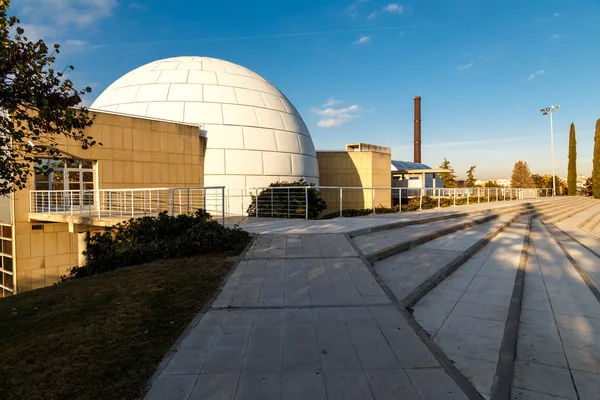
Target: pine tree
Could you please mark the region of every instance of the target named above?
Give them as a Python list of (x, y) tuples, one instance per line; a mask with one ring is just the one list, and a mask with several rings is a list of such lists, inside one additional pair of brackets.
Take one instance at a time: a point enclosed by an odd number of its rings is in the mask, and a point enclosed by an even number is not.
[[(441, 179), (444, 186), (444, 187), (449, 188), (456, 187), (457, 183), (456, 182), (456, 175), (451, 172), (447, 172), (445, 173), (441, 173), (439, 174)], [(448, 161), (445, 157), (443, 162), (440, 166), (441, 169), (447, 169), (452, 170), (452, 168), (449, 161)]]
[(592, 176), (592, 187), (593, 197), (600, 199), (600, 119), (598, 119), (596, 123), (594, 141), (594, 150)]
[(530, 170), (527, 163), (522, 161), (515, 162), (511, 179), (511, 187), (516, 188), (530, 188), (534, 186), (534, 183), (531, 174)]
[(465, 182), (466, 187), (475, 187), (475, 184), (476, 180), (474, 176), (474, 171), (476, 167), (477, 166), (471, 166), (467, 172), (467, 178)]
[(577, 193), (577, 181), (576, 160), (577, 156), (576, 145), (576, 136), (574, 123), (572, 123), (570, 127), (569, 142), (569, 151), (568, 172), (568, 176), (567, 180), (568, 184), (568, 196), (575, 196)]

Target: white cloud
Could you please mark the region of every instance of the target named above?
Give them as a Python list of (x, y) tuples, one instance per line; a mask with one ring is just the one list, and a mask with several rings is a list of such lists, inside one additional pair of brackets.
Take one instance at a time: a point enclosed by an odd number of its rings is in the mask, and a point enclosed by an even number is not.
[(351, 4), (347, 7), (346, 11), (350, 16), (350, 17), (354, 19), (358, 16), (358, 12), (357, 9), (359, 4), (364, 3), (370, 1), (368, 0), (357, 0)]
[(331, 97), (322, 105), (325, 107), (329, 107), (343, 103), (343, 101), (341, 100), (336, 99), (332, 97)]
[(404, 7), (403, 6), (396, 3), (391, 3), (384, 7), (383, 6), (383, 10), (384, 10), (391, 13), (396, 13), (400, 14), (404, 11)]
[(355, 104), (342, 108), (326, 107), (333, 100), (339, 104), (340, 101), (330, 98), (323, 106), (327, 108), (316, 108), (310, 111), (319, 116), (320, 118), (317, 124), (320, 127), (326, 128), (338, 126), (361, 116), (357, 114), (361, 110), (359, 106)]
[(464, 65), (458, 66), (458, 70), (465, 70), (471, 68), (474, 64), (474, 62), (470, 62)]
[(558, 12), (554, 12), (553, 15), (554, 18), (557, 18), (562, 14)]
[(358, 44), (365, 44), (371, 41), (371, 36), (361, 36), (358, 40), (353, 43)]
[(549, 38), (553, 40), (558, 39), (563, 37), (563, 35), (561, 34), (554, 34)]
[(491, 59), (491, 56), (487, 55), (481, 55), (478, 57), (482, 60), (487, 61)]
[(386, 12), (396, 14), (402, 14), (404, 11), (404, 6), (400, 5), (396, 3), (391, 3), (381, 8), (381, 11), (374, 11), (370, 13), (367, 17), (368, 20), (373, 19), (379, 16), (380, 12), (382, 13)]
[(93, 46), (88, 42), (84, 40), (70, 39), (64, 41), (61, 45), (60, 50), (61, 54), (65, 54), (80, 53), (92, 48)]
[(15, 10), (32, 33), (29, 38), (33, 41), (34, 33), (38, 35), (35, 39), (47, 36), (59, 36), (74, 29), (89, 29), (93, 27), (100, 21), (111, 16), (114, 10), (118, 5), (117, 0), (88, 0), (84, 1), (78, 0), (20, 0), (15, 6)]
[(542, 69), (542, 70), (535, 71), (534, 73), (530, 74), (526, 81), (530, 81), (534, 79), (536, 76), (541, 75), (545, 73), (545, 70)]
[(148, 6), (142, 4), (137, 2), (131, 2), (133, 3), (129, 4), (128, 8), (132, 10), (143, 11), (147, 11), (149, 10)]

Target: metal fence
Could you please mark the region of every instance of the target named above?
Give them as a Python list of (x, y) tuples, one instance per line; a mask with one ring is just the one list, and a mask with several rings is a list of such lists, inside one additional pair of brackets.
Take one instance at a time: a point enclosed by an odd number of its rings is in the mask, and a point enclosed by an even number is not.
[(430, 205), (433, 198), (437, 209), (445, 205), (455, 206), (461, 204), (475, 204), (485, 202), (517, 200), (528, 200), (551, 196), (551, 189), (523, 188), (372, 188), (319, 186), (290, 187), (264, 187), (235, 190), (228, 189), (225, 193), (226, 202), (225, 209), (228, 215), (245, 215), (253, 217), (298, 218), (308, 219), (311, 199), (309, 189), (317, 189), (327, 204), (327, 209), (325, 213), (339, 212), (339, 216), (343, 216), (343, 210), (350, 209), (371, 209), (373, 214), (381, 212), (389, 213), (391, 208), (398, 207), (398, 212), (402, 212), (401, 204), (411, 201), (419, 201), (419, 209), (423, 208), (424, 198)]
[(170, 215), (190, 214), (201, 208), (207, 211), (214, 217), (219, 217), (222, 223), (225, 224), (225, 204), (224, 187), (220, 187), (158, 188), (83, 190), (66, 190), (62, 191), (34, 190), (30, 191), (30, 214), (76, 216), (95, 218), (131, 218), (156, 215), (161, 212), (166, 212)]

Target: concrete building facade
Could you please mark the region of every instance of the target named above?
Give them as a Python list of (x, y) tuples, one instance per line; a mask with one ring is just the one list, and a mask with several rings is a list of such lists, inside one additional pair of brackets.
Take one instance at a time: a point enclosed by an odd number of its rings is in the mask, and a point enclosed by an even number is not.
[[(32, 199), (29, 191), (38, 190), (59, 192), (69, 190), (93, 191), (107, 189), (180, 187), (198, 187), (204, 185), (204, 159), (206, 147), (206, 138), (200, 135), (198, 126), (100, 112), (96, 112), (95, 123), (85, 132), (103, 145), (83, 150), (73, 142), (61, 136), (56, 147), (65, 155), (65, 159), (47, 160), (53, 164), (54, 171), (50, 176), (37, 175), (32, 178), (27, 188), (2, 199), (0, 206), (0, 238), (2, 246), (2, 278), (1, 289), (3, 295), (34, 289), (53, 284), (72, 267), (78, 264), (81, 244), (79, 234), (94, 227), (36, 219), (30, 212)], [(82, 198), (80, 206), (85, 206)]]
[[(372, 208), (374, 203), (376, 207), (391, 207), (391, 177), (390, 173), (391, 157), (391, 148), (362, 143), (348, 144), (345, 151), (317, 151), (321, 186), (349, 187), (357, 189), (344, 189), (342, 209), (351, 209)], [(327, 212), (334, 212), (340, 209), (340, 198), (339, 189), (320, 189), (321, 194), (328, 206)], [(361, 188), (381, 188), (376, 191)]]

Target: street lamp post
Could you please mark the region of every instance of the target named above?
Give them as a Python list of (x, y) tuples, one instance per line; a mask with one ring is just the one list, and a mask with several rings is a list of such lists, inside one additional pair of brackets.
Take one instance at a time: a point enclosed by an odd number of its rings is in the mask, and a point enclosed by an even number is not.
[(551, 145), (552, 171), (552, 195), (556, 197), (556, 180), (555, 173), (554, 152), (553, 129), (553, 123), (552, 116), (553, 112), (559, 109), (561, 107), (558, 105), (552, 105), (551, 107), (540, 110), (543, 116), (544, 115), (550, 114), (550, 123)]

